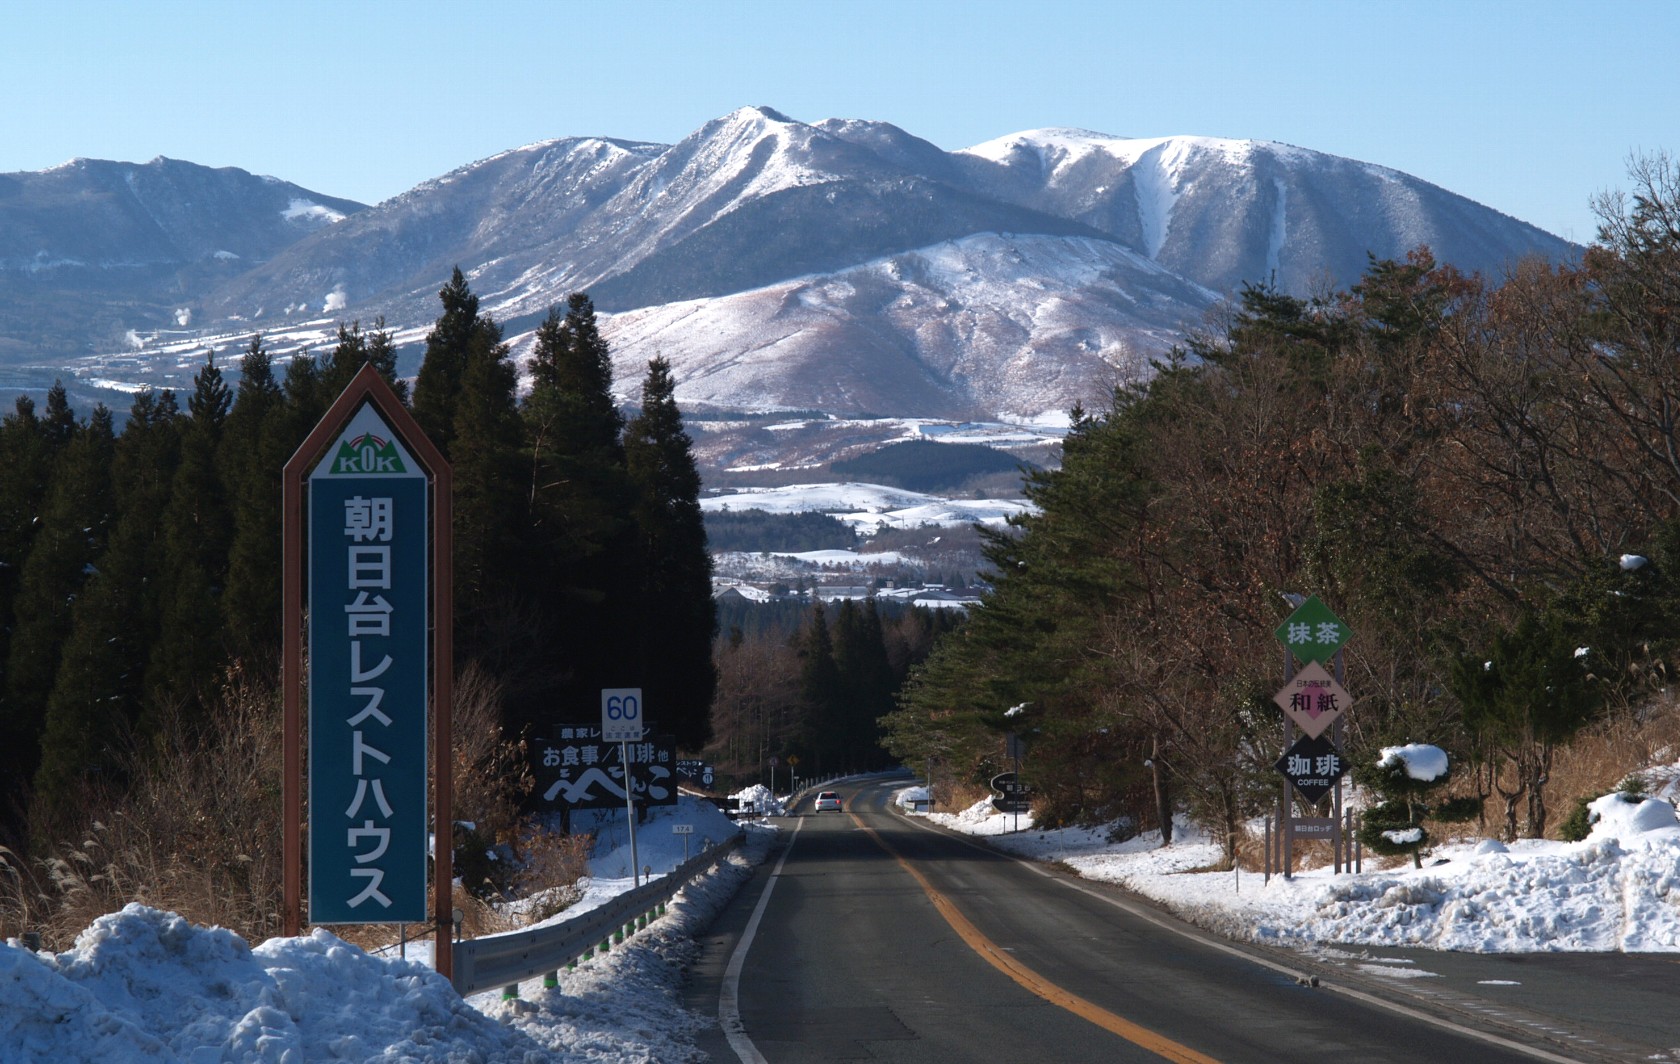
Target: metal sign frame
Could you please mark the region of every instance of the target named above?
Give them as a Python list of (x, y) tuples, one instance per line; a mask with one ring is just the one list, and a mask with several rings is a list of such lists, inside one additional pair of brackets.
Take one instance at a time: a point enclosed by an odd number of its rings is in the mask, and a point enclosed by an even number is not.
[(451, 777), (453, 666), (452, 472), (449, 463), (427, 437), (396, 394), (372, 366), (365, 364), (286, 464), (283, 475), (283, 627), (282, 692), (284, 724), (283, 757), (283, 930), (288, 936), (300, 935), (303, 925), (303, 797), (305, 784), (303, 754), (304, 600), (308, 568), (305, 549), (304, 520), (307, 477), (360, 410), (370, 405), (420, 466), (430, 484), (430, 718), (433, 791), (431, 806), (433, 825), (432, 912), (435, 970), (449, 978), (452, 968), (452, 826)]

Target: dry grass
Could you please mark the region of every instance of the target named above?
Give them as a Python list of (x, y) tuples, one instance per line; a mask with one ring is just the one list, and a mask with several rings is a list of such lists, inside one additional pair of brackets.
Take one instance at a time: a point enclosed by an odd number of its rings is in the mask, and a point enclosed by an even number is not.
[(63, 949), (92, 921), (133, 901), (172, 910), (197, 923), (232, 928), (254, 941), (279, 933), (282, 865), (280, 830), (280, 714), (274, 693), (236, 679), (224, 690), (216, 727), (194, 737), (178, 719), (168, 719), (154, 744), (129, 753), (127, 771), (135, 783), (122, 798), (89, 796), (84, 826), (37, 860), (24, 864), (8, 853), (0, 889), (0, 926), (9, 936), (24, 930), (40, 932), (44, 946)]
[(991, 798), (994, 794), (989, 788), (982, 785), (958, 781), (936, 780), (932, 790), (935, 810), (944, 813), (958, 813), (972, 806), (979, 801)]
[[(0, 847), (0, 934), (40, 933), (43, 947), (63, 951), (92, 921), (133, 901), (172, 911), (200, 925), (225, 927), (256, 943), (282, 932), (282, 733), (278, 690), (231, 677), (213, 711), (214, 726), (200, 736), (177, 720), (167, 720), (155, 741), (128, 754), (127, 776), (135, 782), (121, 795), (90, 795), (83, 807), (84, 824), (37, 859), (27, 861)], [(512, 842), (519, 831), (518, 804), (530, 782), (521, 747), (503, 736), (499, 727), (499, 690), (470, 666), (457, 686), (454, 771), (455, 814), (493, 842)], [(535, 844), (549, 883), (574, 884), (581, 873), (556, 853), (586, 852), (587, 839)], [(459, 892), (454, 903), (465, 911), (467, 933), (505, 929), (505, 920), (486, 902)], [(397, 928), (391, 925), (340, 925), (332, 929), (347, 940), (371, 949), (396, 942)], [(410, 925), (410, 936), (426, 933), (426, 927)]]
[(513, 882), (515, 893), (533, 900), (527, 918), (533, 922), (545, 919), (572, 904), (581, 896), (577, 883), (588, 873), (588, 859), (593, 840), (590, 836), (563, 835), (546, 831), (534, 822), (528, 822), (521, 831), (516, 856), (519, 867)]
[[(1672, 695), (1646, 707), (1640, 714), (1621, 713), (1582, 732), (1571, 745), (1555, 756), (1546, 793), (1549, 810), (1549, 831), (1554, 834), (1577, 797), (1594, 798), (1618, 789), (1628, 775), (1648, 765), (1671, 764), (1680, 759), (1680, 702)], [(1670, 781), (1665, 778), (1646, 782), (1653, 791)]]

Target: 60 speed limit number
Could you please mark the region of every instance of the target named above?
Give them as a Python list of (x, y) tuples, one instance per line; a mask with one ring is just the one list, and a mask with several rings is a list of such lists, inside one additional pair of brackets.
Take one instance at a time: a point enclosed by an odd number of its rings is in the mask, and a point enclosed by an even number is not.
[(640, 741), (644, 732), (644, 718), (641, 688), (636, 688), (602, 689), (602, 739), (609, 742), (624, 741)]

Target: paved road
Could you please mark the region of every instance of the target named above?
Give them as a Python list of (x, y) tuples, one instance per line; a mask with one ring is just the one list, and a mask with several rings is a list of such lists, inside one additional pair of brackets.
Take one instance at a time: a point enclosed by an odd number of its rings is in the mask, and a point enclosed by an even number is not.
[[(1675, 991), (1633, 986), (1625, 1023), (1598, 1023), (1596, 1010), (1568, 991), (1581, 974), (1527, 963), (1524, 976), (1509, 976), (1511, 959), (1450, 957), (1457, 975), (1397, 981), (1368, 975), (1369, 956), (1301, 956), (1234, 946), (1194, 931), (1113, 890), (1010, 859), (889, 810), (890, 783), (849, 787), (847, 813), (805, 813), (783, 821), (785, 843), (710, 930), (688, 984), (688, 1005), (717, 1016), (720, 995), (738, 987), (739, 1033), (733, 1046), (722, 1031), (706, 1033), (701, 1046), (717, 1061), (821, 1062), (846, 1061), (955, 1062), (1140, 1061), (1489, 1062), (1548, 1060), (1680, 1060)], [(1504, 966), (1501, 983), (1483, 986), (1475, 961)], [(1652, 1029), (1643, 1007), (1661, 1002), (1670, 1010)], [(1549, 1010), (1567, 995), (1572, 1001), (1559, 1020)]]

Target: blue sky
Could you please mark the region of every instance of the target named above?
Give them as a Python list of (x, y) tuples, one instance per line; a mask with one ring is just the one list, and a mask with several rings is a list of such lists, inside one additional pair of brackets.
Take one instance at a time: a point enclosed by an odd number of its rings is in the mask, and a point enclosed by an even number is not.
[(1075, 126), (1128, 137), (1185, 134), (1275, 140), (1401, 169), (1573, 240), (1593, 238), (1593, 195), (1625, 187), (1629, 153), (1680, 150), (1680, 82), (1670, 54), (1680, 37), (1680, 2), (1669, 0), (1431, 2), (1020, 0), (735, 0), (482, 0), (215, 0), (13, 0), (0, 28), (0, 172), (42, 169), (78, 156), (143, 161), (159, 155), (273, 175), (325, 193), (374, 203), (470, 161), (534, 141), (582, 134), (671, 142), (743, 104), (767, 104), (805, 122), (840, 116), (887, 121), (950, 150), (1030, 127)]

